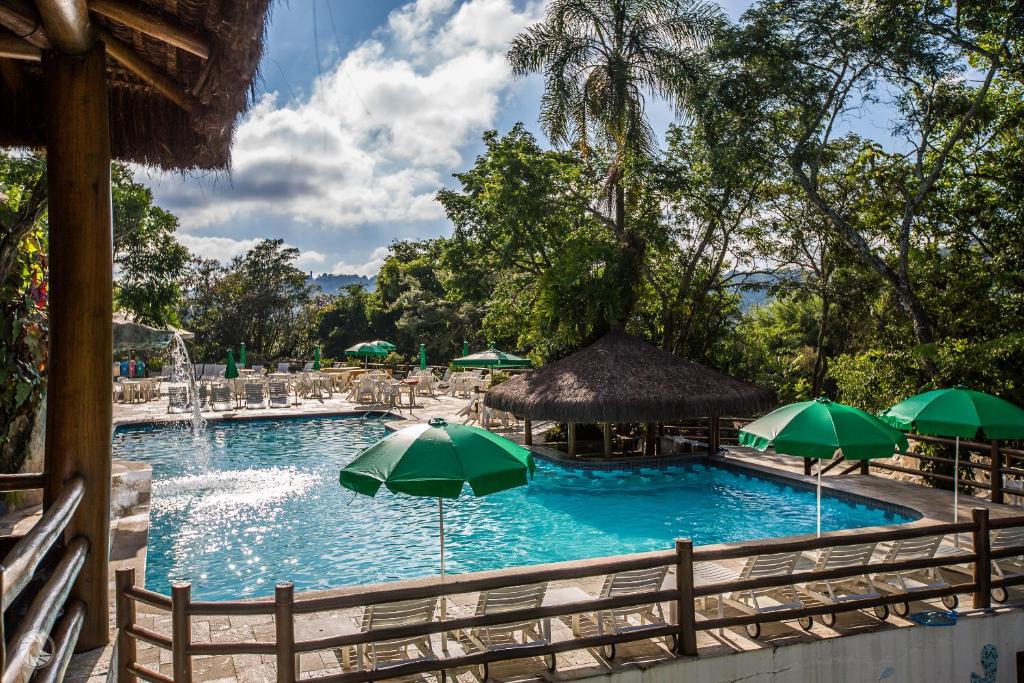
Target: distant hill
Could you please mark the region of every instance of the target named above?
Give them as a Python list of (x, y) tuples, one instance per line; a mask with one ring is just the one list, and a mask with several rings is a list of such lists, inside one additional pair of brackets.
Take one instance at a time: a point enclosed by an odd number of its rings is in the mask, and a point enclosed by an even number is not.
[(375, 290), (377, 277), (375, 276), (369, 278), (365, 276), (353, 274), (328, 274), (324, 273), (314, 278), (307, 278), (307, 284), (319, 287), (324, 294), (335, 295), (348, 286), (354, 284), (360, 285), (367, 291), (371, 292)]
[[(744, 282), (744, 286), (735, 286), (734, 289), (740, 294), (742, 311), (747, 312), (750, 308), (766, 304), (770, 297), (769, 288), (786, 280), (799, 280), (800, 274), (795, 271), (790, 272), (784, 271), (776, 274), (758, 273), (749, 275), (744, 278), (736, 278)], [(737, 275), (733, 271), (730, 275)]]

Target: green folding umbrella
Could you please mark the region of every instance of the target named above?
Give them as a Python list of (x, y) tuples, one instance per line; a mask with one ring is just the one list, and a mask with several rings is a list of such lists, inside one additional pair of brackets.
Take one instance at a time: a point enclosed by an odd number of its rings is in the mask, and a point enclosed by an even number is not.
[(341, 485), (360, 494), (374, 496), (382, 485), (394, 493), (437, 498), (440, 521), (441, 575), (445, 575), (443, 498), (455, 499), (460, 495), (465, 484), (469, 485), (474, 496), (483, 496), (527, 484), (535, 469), (532, 452), (487, 430), (460, 424), (450, 424), (441, 418), (433, 418), (428, 423), (406, 428), (391, 434), (365, 450), (339, 473)]
[(532, 367), (532, 362), (528, 359), (498, 350), (493, 345), (489, 350), (461, 357), (453, 360), (454, 364), (460, 367), (495, 368), (527, 368)]
[(375, 340), (368, 343), (378, 346), (388, 352), (396, 351), (397, 346), (390, 342), (383, 340)]
[(427, 357), (426, 348), (425, 344), (420, 343), (419, 347), (420, 369), (424, 371), (427, 367)]
[(314, 352), (313, 369), (317, 371), (321, 370), (321, 356), (320, 347), (318, 346), (314, 348)]
[(388, 355), (388, 351), (374, 344), (366, 342), (362, 342), (354, 345), (344, 350), (347, 356), (364, 357), (364, 368), (368, 363), (369, 357), (383, 357)]
[[(908, 443), (905, 435), (873, 416), (856, 408), (821, 397), (815, 400), (795, 403), (784, 406), (745, 426), (739, 433), (739, 444), (763, 451), (772, 446), (777, 453), (815, 459), (831, 459), (839, 451), (846, 460), (863, 460), (890, 457), (896, 448), (907, 449)], [(819, 462), (817, 481), (817, 535), (821, 534), (821, 467)]]
[(909, 398), (889, 408), (880, 415), (880, 419), (894, 427), (905, 431), (916, 430), (919, 434), (955, 438), (954, 477), (954, 522), (958, 521), (959, 445), (961, 438), (973, 439), (981, 432), (987, 439), (1024, 439), (1024, 409), (993, 395), (968, 389), (962, 385), (951, 388), (933, 390)]
[(470, 355), (469, 342), (464, 340), (462, 344), (462, 356), (466, 356)]
[(244, 342), (240, 344), (239, 357), (239, 364), (244, 368), (246, 364), (246, 347)]
[(229, 348), (227, 351), (227, 363), (224, 375), (225, 379), (236, 379), (239, 375), (235, 362), (233, 350)]

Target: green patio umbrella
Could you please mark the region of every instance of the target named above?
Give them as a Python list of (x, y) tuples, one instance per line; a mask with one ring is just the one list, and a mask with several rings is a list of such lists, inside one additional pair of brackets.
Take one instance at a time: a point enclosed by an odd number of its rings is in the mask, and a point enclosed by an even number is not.
[(453, 363), (460, 367), (493, 368), (527, 368), (532, 367), (532, 362), (528, 359), (498, 350), (492, 346), (489, 350), (455, 359)]
[(368, 343), (378, 346), (388, 352), (396, 351), (397, 347), (396, 345), (390, 342), (383, 340), (375, 340)]
[(233, 350), (230, 347), (227, 351), (227, 362), (224, 374), (225, 379), (234, 379), (238, 377), (239, 373), (235, 362)]
[(459, 498), (465, 484), (469, 486), (474, 496), (483, 496), (527, 484), (535, 469), (532, 452), (487, 430), (460, 424), (450, 424), (441, 418), (433, 418), (427, 423), (399, 430), (366, 449), (340, 472), (340, 485), (363, 495), (374, 496), (382, 485), (394, 493), (437, 498), (440, 522), (441, 576), (445, 574), (444, 549), (444, 516), (443, 500)]
[(244, 342), (240, 343), (239, 358), (239, 364), (244, 368), (246, 364), (246, 347)]
[(469, 342), (464, 340), (462, 344), (462, 356), (466, 356), (470, 355)]
[(312, 366), (315, 371), (319, 371), (321, 368), (321, 356), (320, 347), (318, 346), (314, 348), (314, 355), (313, 366)]
[[(839, 451), (846, 460), (863, 460), (890, 457), (896, 448), (906, 449), (908, 445), (905, 435), (873, 416), (856, 408), (821, 397), (815, 400), (795, 403), (780, 408), (742, 428), (739, 433), (739, 444), (763, 451), (770, 447), (780, 454), (817, 459), (830, 459)], [(821, 534), (821, 464), (819, 463), (817, 479), (817, 535)]]
[(366, 342), (362, 342), (354, 345), (344, 350), (347, 356), (364, 357), (364, 368), (368, 363), (369, 357), (383, 357), (388, 355), (388, 351), (374, 344)]
[(880, 419), (894, 427), (905, 431), (916, 430), (919, 434), (955, 438), (954, 477), (954, 522), (958, 521), (959, 447), (961, 438), (973, 439), (981, 432), (987, 439), (1024, 439), (1024, 409), (993, 395), (968, 389), (962, 385), (951, 388), (933, 390), (909, 398), (889, 408), (880, 415)]
[(420, 343), (419, 347), (420, 369), (424, 371), (427, 367), (427, 359), (426, 348), (425, 344)]

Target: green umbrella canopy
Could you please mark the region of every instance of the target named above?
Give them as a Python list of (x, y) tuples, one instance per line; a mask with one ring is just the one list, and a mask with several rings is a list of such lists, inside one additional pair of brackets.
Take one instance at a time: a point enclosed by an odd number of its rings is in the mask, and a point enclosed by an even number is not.
[(374, 340), (369, 343), (384, 349), (384, 350), (388, 352), (394, 351), (398, 348), (396, 345), (390, 342), (383, 340)]
[(856, 408), (824, 398), (796, 403), (784, 406), (749, 424), (739, 431), (739, 444), (763, 450), (773, 446), (777, 453), (809, 458), (831, 459), (837, 450), (841, 450), (845, 459), (854, 460), (889, 457), (897, 447), (904, 451), (909, 447), (905, 435), (873, 416)]
[(225, 379), (233, 379), (239, 376), (238, 370), (235, 362), (233, 350), (229, 348), (227, 351), (227, 362), (224, 374)]
[(320, 347), (318, 346), (314, 348), (314, 352), (313, 369), (319, 371), (321, 368), (321, 358)]
[(532, 367), (532, 362), (528, 359), (501, 351), (492, 347), (491, 349), (455, 359), (453, 363), (460, 367), (508, 368), (527, 368)]
[(980, 431), (989, 439), (1024, 439), (1024, 409), (995, 396), (959, 386), (926, 392), (907, 399), (883, 412), (879, 418), (895, 428), (907, 431), (915, 429), (919, 434), (974, 439)]
[(346, 355), (351, 356), (372, 357), (382, 357), (387, 355), (388, 351), (374, 344), (366, 342), (362, 342), (354, 345), (345, 350)]
[(425, 370), (427, 366), (427, 360), (426, 345), (421, 343), (419, 346), (419, 351), (420, 369)]
[(469, 353), (469, 342), (464, 340), (462, 344), (462, 355), (465, 356), (471, 355)]
[(475, 496), (483, 496), (526, 484), (536, 468), (531, 451), (486, 430), (461, 424), (451, 424), (437, 417), (428, 423), (403, 429), (388, 436), (364, 451), (340, 472), (340, 485), (365, 495), (374, 496), (382, 485), (392, 492), (418, 496), (456, 499), (467, 482)]
[(239, 364), (244, 367), (246, 364), (246, 348), (244, 342), (240, 344), (239, 357)]

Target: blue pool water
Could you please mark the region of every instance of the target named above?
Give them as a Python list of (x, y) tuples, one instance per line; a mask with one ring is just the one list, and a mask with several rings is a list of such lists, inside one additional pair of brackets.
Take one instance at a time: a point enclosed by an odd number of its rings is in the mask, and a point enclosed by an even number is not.
[[(325, 417), (214, 423), (208, 427), (207, 442), (196, 447), (189, 432), (167, 427), (122, 427), (114, 433), (114, 457), (151, 463), (154, 477), (146, 582), (150, 589), (168, 593), (170, 581), (191, 579), (195, 598), (216, 599), (270, 594), (276, 581), (288, 579), (304, 590), (410, 578), (439, 572), (437, 500), (391, 494), (383, 488), (376, 498), (357, 496), (338, 485), (338, 471), (362, 450), (387, 433), (381, 424), (354, 418)], [(701, 544), (814, 532), (815, 493), (701, 464), (658, 470), (594, 472), (576, 471), (538, 460), (536, 476), (528, 486), (477, 499), (468, 494), (446, 504), (447, 569), (458, 572), (671, 548), (675, 537), (688, 537)], [(855, 505), (824, 497), (823, 528), (827, 530), (906, 522), (910, 519), (872, 506)]]

